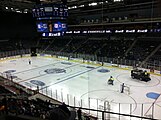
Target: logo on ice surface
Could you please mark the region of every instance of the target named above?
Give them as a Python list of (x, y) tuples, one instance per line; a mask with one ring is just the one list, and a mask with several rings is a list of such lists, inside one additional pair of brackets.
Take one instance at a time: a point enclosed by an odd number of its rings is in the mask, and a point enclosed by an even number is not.
[(99, 71), (97, 72), (106, 73), (111, 71), (107, 69), (100, 69), (96, 71)]
[(51, 74), (62, 73), (66, 73), (66, 70), (64, 69), (56, 68), (52, 68), (50, 69), (46, 69), (44, 72), (48, 73), (46, 74)]
[[(34, 84), (38, 86), (45, 86), (45, 83), (41, 81), (37, 80), (31, 80), (30, 83)], [(31, 85), (29, 83), (27, 84)]]
[(4, 73), (12, 73), (17, 71), (15, 70), (8, 70), (6, 71), (2, 72)]
[(68, 62), (61, 62), (61, 64), (70, 65), (72, 65), (72, 63)]

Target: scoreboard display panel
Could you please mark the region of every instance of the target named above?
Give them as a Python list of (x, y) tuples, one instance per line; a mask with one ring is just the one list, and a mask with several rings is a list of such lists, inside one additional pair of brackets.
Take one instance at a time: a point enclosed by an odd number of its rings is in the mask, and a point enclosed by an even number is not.
[(63, 36), (64, 34), (64, 32), (58, 32), (54, 33), (42, 33), (42, 36), (45, 37), (54, 37)]
[(32, 9), (32, 13), (34, 18), (45, 17), (63, 17), (64, 19), (68, 17), (68, 9), (66, 5), (60, 4), (39, 4), (41, 5), (37, 5)]
[(48, 27), (47, 23), (40, 22), (38, 23), (37, 24), (37, 31), (40, 32), (48, 32)]
[(63, 23), (59, 21), (55, 22), (51, 21), (47, 21), (43, 22), (45, 21), (41, 22), (43, 21), (38, 21), (37, 24), (37, 31), (40, 32), (44, 32), (42, 33), (48, 32), (52, 33), (53, 32), (60, 32), (68, 30), (67, 29), (67, 24), (65, 23)]
[(67, 26), (66, 23), (62, 23), (58, 21), (59, 22), (54, 23), (53, 26), (53, 30), (54, 32), (59, 31), (66, 31), (67, 30)]

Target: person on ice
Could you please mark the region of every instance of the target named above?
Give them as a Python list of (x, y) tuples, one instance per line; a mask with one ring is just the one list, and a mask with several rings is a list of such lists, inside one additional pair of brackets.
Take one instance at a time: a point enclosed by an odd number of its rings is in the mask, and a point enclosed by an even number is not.
[(29, 58), (29, 65), (31, 65), (31, 60)]
[(124, 93), (124, 88), (126, 87), (124, 83), (122, 83), (121, 88), (121, 93)]
[(110, 78), (108, 80), (108, 84), (111, 85), (109, 84), (113, 85), (114, 79), (111, 75)]

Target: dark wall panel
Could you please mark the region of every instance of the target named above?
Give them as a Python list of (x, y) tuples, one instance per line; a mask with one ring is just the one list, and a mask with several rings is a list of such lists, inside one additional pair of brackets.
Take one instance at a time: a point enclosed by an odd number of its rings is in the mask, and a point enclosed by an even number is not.
[(0, 12), (0, 38), (4, 38), (8, 39), (13, 38), (28, 38), (33, 37), (37, 34), (36, 31), (35, 23), (34, 19), (33, 19), (31, 14), (26, 14), (10, 12), (6, 12), (2, 11), (4, 12)]

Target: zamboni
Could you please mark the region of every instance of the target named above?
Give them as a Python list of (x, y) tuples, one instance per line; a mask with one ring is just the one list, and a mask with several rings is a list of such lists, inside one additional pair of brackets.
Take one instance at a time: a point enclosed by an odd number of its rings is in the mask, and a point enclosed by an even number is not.
[(134, 79), (138, 79), (138, 80), (147, 82), (151, 80), (150, 75), (147, 71), (140, 70), (138, 69), (133, 69), (135, 70), (131, 70), (131, 78)]

